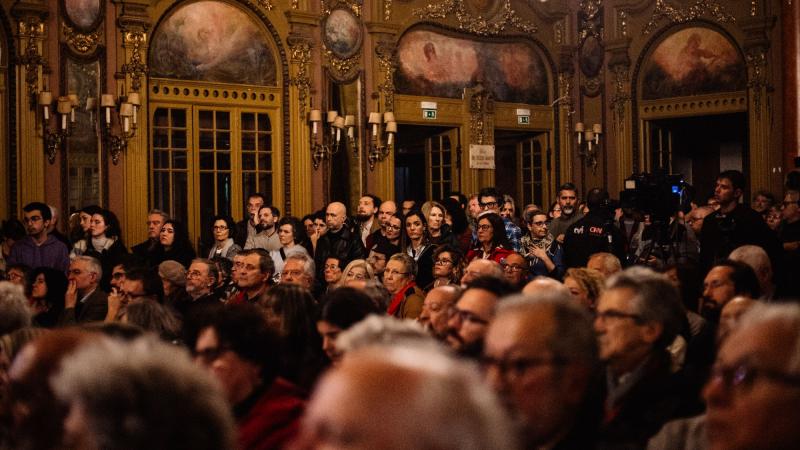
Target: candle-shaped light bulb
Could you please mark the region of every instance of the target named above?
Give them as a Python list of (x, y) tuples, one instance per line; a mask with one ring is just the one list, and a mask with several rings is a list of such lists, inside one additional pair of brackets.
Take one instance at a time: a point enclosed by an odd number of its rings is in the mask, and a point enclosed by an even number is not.
[(126, 134), (129, 131), (130, 127), (130, 121), (129, 117), (123, 117), (123, 130)]
[(577, 140), (578, 144), (581, 144), (582, 140), (582, 136), (585, 130), (584, 125), (582, 122), (578, 122), (575, 126), (575, 131), (577, 135)]
[(115, 105), (114, 98), (112, 94), (101, 94), (101, 106), (105, 111), (105, 121), (107, 125), (111, 125), (111, 110)]
[(371, 112), (369, 115), (368, 123), (372, 125), (372, 135), (373, 137), (377, 137), (378, 131), (378, 124), (380, 124), (381, 117), (379, 112)]

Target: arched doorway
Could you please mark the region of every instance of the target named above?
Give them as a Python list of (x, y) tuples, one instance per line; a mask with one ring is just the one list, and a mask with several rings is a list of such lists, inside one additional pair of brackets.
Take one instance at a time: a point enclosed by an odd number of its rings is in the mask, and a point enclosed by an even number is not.
[(211, 243), (211, 223), (215, 215), (231, 215), (237, 220), (242, 217), (244, 203), (250, 194), (258, 192), (264, 194), (268, 204), (280, 204), (285, 195), (282, 177), (285, 103), (282, 86), (284, 77), (276, 40), (270, 37), (262, 22), (247, 11), (225, 2), (205, 1), (178, 5), (162, 20), (154, 33), (149, 54), (150, 76), (149, 96), (150, 132), (150, 195), (151, 205), (186, 223), (201, 253)]

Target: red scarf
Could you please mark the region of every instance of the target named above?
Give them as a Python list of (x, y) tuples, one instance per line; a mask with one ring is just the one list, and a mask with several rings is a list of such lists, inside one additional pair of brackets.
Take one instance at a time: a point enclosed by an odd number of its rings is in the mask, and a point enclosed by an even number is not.
[(402, 302), (406, 297), (406, 293), (409, 289), (413, 289), (416, 285), (414, 281), (412, 281), (404, 287), (393, 296), (387, 311), (387, 315), (394, 316), (397, 310)]

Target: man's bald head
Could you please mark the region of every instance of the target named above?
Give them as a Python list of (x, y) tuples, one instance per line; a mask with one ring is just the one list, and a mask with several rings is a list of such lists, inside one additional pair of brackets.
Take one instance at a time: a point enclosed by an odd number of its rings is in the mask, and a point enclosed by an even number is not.
[(497, 278), (504, 279), (504, 275), (502, 267), (496, 261), (477, 258), (471, 261), (465, 269), (462, 277), (460, 281), (462, 286), (466, 286), (470, 282), (475, 279), (482, 276), (491, 276)]
[(440, 450), (470, 448), (512, 448), (515, 443), (509, 420), (497, 401), (472, 368), (438, 350), (401, 346), (388, 347), (376, 346), (347, 354), (341, 365), (329, 372), (319, 383), (307, 409), (297, 448), (310, 448), (346, 446), (350, 448), (378, 448), (382, 449), (435, 448)]
[(340, 202), (331, 202), (326, 209), (326, 223), (330, 231), (337, 232), (343, 227), (346, 217), (347, 211), (345, 205)]
[(569, 289), (560, 282), (552, 278), (540, 276), (528, 283), (522, 290), (522, 294), (536, 294), (542, 292), (555, 291), (564, 293), (571, 296)]

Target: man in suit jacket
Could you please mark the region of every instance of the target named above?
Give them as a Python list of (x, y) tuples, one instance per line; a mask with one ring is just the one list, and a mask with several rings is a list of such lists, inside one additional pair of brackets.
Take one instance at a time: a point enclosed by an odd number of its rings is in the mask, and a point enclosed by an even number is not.
[(99, 284), (102, 274), (102, 270), (99, 260), (89, 256), (78, 256), (73, 259), (70, 265), (68, 273), (68, 288), (65, 297), (65, 308), (59, 319), (59, 325), (70, 325), (105, 320), (108, 306), (106, 293), (100, 289)]

